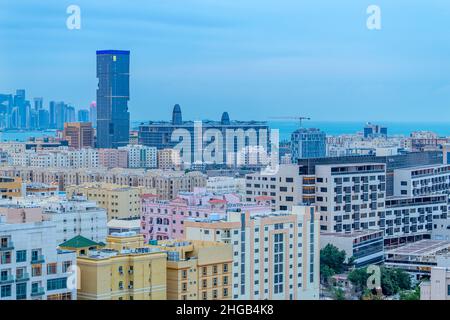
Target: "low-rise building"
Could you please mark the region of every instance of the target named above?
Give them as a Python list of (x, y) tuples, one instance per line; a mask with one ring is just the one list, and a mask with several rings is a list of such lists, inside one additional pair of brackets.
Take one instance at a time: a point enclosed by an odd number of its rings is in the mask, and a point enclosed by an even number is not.
[(207, 179), (206, 190), (209, 192), (216, 194), (226, 194), (235, 193), (241, 195), (245, 194), (245, 178), (239, 178), (223, 176), (216, 176), (214, 177), (210, 177)]
[(80, 280), (78, 294), (78, 300), (165, 300), (167, 296), (167, 254), (156, 248), (152, 248), (143, 245), (143, 237), (134, 233), (119, 233), (108, 236), (105, 247), (85, 251), (77, 257), (77, 264), (80, 274)]
[(187, 240), (169, 240), (165, 241), (152, 241), (150, 247), (156, 247), (167, 253), (167, 299), (172, 300), (230, 300), (232, 293), (232, 268), (233, 256), (232, 245), (218, 242)]
[(108, 220), (115, 219), (122, 219), (139, 218), (141, 210), (141, 197), (142, 195), (154, 192), (154, 190), (143, 187), (132, 187), (125, 185), (119, 185), (104, 183), (89, 183), (76, 186), (69, 186), (65, 189), (69, 198), (76, 195), (81, 195), (90, 200), (94, 201), (101, 207), (107, 210), (108, 216)]
[(366, 266), (370, 264), (379, 264), (383, 262), (384, 258), (384, 232), (381, 230), (368, 230), (364, 231), (359, 231), (351, 233), (320, 233), (320, 244), (323, 249), (327, 244), (331, 244), (335, 246), (340, 250), (344, 250), (346, 254), (346, 263), (353, 257), (353, 263), (357, 268)]

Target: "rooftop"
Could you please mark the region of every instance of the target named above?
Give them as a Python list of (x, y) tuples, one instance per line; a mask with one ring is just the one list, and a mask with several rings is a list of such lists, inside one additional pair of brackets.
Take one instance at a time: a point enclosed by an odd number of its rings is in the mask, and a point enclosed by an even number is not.
[(66, 241), (59, 245), (59, 247), (68, 248), (83, 248), (95, 246), (99, 246), (100, 244), (84, 237), (80, 235)]

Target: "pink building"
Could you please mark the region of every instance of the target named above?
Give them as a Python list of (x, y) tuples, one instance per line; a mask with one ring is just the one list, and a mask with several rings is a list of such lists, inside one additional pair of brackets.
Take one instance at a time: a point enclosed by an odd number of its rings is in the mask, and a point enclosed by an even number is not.
[(40, 222), (44, 220), (43, 216), (43, 212), (41, 207), (28, 207), (16, 204), (8, 204), (0, 206), (0, 215), (6, 217), (6, 223), (23, 223)]
[(128, 166), (128, 154), (127, 150), (111, 149), (101, 148), (103, 149), (98, 149), (98, 152), (99, 166), (109, 168), (127, 168)]
[(192, 192), (182, 192), (174, 200), (159, 200), (157, 195), (145, 194), (142, 198), (141, 225), (141, 232), (144, 236), (146, 243), (150, 240), (179, 239), (184, 239), (184, 220), (188, 218), (207, 218), (212, 215), (223, 217), (227, 211), (246, 211), (252, 214), (270, 211), (270, 199), (255, 203), (243, 203), (238, 195), (234, 194), (216, 195), (207, 192), (202, 188), (197, 188)]

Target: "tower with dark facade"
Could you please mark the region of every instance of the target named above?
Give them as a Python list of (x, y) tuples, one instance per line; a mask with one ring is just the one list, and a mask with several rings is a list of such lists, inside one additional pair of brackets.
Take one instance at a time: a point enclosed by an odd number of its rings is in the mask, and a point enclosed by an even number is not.
[(129, 74), (130, 52), (118, 50), (102, 50), (97, 52), (97, 76), (98, 80), (97, 99), (97, 147), (102, 148), (116, 148), (127, 145), (129, 142), (130, 117), (128, 109), (129, 93)]

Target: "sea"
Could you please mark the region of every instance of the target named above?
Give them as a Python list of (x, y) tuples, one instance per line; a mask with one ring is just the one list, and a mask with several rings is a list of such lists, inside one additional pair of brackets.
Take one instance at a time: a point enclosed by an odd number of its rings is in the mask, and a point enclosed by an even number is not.
[[(376, 124), (388, 127), (388, 136), (398, 135), (409, 136), (411, 132), (418, 131), (431, 131), (436, 133), (440, 136), (450, 136), (450, 122), (377, 122)], [(323, 131), (328, 135), (334, 136), (344, 134), (354, 134), (362, 131), (366, 123), (353, 121), (351, 122), (313, 121), (303, 121), (302, 126), (306, 128), (317, 128)], [(50, 137), (56, 135), (56, 131), (28, 131), (6, 130), (0, 133), (0, 141), (25, 141), (33, 137), (38, 138), (46, 136)], [(268, 121), (268, 124), (271, 129), (279, 129), (280, 141), (289, 140), (292, 132), (299, 128), (299, 121)], [(136, 129), (142, 121), (131, 121), (131, 127)]]

